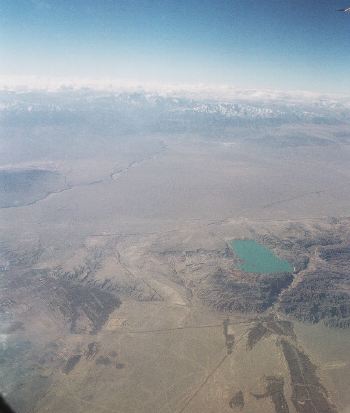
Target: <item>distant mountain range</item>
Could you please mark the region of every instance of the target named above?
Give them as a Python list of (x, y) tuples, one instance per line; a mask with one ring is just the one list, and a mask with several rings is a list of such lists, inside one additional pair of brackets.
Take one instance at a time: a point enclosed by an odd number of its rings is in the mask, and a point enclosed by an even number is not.
[(67, 89), (61, 89), (53, 92), (37, 91), (20, 92), (16, 91), (0, 91), (0, 111), (2, 120), (6, 120), (12, 113), (35, 116), (46, 113), (52, 116), (73, 113), (78, 113), (82, 114), (93, 111), (109, 114), (118, 113), (141, 116), (152, 113), (151, 118), (157, 117), (189, 120), (190, 117), (204, 121), (208, 119), (233, 120), (243, 120), (288, 122), (312, 122), (321, 123), (346, 122), (350, 120), (350, 104), (347, 100), (321, 99), (306, 99), (297, 103), (287, 97), (283, 99), (268, 99), (255, 97), (249, 100), (236, 98), (231, 101), (219, 101), (215, 99), (196, 99), (182, 96), (154, 94), (147, 92), (109, 92), (86, 89), (75, 90)]

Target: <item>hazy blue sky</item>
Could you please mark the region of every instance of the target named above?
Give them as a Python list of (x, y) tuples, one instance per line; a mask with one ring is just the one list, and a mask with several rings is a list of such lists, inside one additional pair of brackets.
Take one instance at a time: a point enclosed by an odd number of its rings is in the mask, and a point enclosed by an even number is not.
[(350, 93), (350, 16), (335, 12), (338, 7), (350, 6), (350, 1), (340, 0), (124, 0), (0, 0), (0, 75), (30, 75), (76, 77), (108, 77), (133, 79), (139, 81), (155, 81), (170, 83), (224, 83), (239, 87), (256, 88), (301, 89), (321, 91)]

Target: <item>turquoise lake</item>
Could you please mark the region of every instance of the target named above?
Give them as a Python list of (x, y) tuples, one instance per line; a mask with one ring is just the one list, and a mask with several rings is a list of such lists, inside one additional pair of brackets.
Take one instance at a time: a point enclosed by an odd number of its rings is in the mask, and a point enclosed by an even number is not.
[(239, 267), (242, 271), (253, 273), (270, 273), (293, 272), (293, 266), (288, 261), (281, 259), (268, 249), (254, 240), (233, 240), (228, 243), (240, 260)]

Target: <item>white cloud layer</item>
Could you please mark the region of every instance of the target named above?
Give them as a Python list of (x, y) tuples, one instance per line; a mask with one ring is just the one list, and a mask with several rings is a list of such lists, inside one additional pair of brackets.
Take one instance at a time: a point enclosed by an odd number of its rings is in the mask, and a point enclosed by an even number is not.
[(294, 90), (292, 91), (248, 89), (241, 89), (228, 85), (190, 84), (173, 84), (145, 83), (141, 84), (132, 80), (103, 78), (99, 79), (83, 78), (50, 78), (31, 76), (0, 76), (0, 90), (16, 91), (20, 92), (38, 90), (52, 92), (58, 91), (65, 88), (75, 90), (86, 88), (92, 89), (97, 91), (122, 92), (144, 92), (157, 94), (167, 96), (175, 96), (199, 99), (210, 99), (224, 101), (238, 100), (263, 101), (287, 101), (291, 103), (309, 103), (319, 101), (350, 103), (350, 96), (346, 95), (332, 94), (321, 94), (313, 92)]

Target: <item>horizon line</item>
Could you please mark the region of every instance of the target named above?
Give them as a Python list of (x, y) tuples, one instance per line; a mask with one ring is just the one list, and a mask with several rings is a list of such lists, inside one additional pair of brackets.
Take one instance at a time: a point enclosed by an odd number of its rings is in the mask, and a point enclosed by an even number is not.
[(282, 99), (324, 99), (326, 100), (333, 99), (337, 100), (350, 98), (349, 94), (321, 92), (299, 89), (248, 88), (241, 87), (230, 84), (196, 83), (179, 83), (145, 82), (131, 79), (113, 78), (106, 77), (102, 78), (80, 77), (37, 76), (33, 75), (23, 76), (8, 76), (0, 75), (0, 91), (19, 92), (41, 91), (50, 92), (57, 92), (69, 89), (77, 91), (87, 89), (94, 91), (107, 92), (146, 92), (161, 95), (175, 96), (176, 94), (183, 95), (203, 95), (200, 97), (230, 99), (230, 98), (275, 100)]

